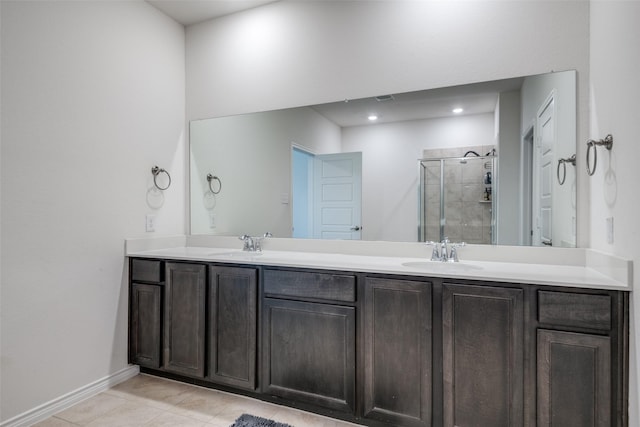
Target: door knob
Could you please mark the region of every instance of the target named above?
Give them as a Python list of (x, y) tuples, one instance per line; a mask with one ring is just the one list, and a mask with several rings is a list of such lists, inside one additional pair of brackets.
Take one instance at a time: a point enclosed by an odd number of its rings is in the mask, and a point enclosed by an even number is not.
[(353, 231), (357, 231), (361, 230), (361, 227), (356, 225), (356, 226), (351, 227), (350, 229)]

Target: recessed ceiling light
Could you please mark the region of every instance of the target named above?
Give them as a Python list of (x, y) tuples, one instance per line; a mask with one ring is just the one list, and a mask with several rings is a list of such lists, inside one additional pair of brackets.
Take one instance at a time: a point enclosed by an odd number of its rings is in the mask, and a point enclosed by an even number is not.
[(457, 107), (459, 108), (455, 108), (451, 111), (455, 114), (459, 114), (463, 112), (464, 111), (463, 108)]
[(376, 121), (378, 118), (378, 116), (374, 114), (372, 114), (368, 116), (368, 120), (371, 121)]

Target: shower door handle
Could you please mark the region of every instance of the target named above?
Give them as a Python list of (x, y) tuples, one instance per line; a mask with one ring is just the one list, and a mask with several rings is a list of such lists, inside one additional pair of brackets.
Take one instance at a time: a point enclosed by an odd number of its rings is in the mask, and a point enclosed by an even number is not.
[(355, 231), (360, 231), (361, 229), (361, 227), (357, 225), (352, 227), (351, 226), (350, 230)]

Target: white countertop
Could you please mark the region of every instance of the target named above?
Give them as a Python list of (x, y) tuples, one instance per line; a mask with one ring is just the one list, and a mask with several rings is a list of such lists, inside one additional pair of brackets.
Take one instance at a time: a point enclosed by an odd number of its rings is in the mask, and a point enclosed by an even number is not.
[(239, 249), (216, 247), (179, 246), (159, 249), (127, 249), (126, 256), (133, 257), (231, 263), (236, 264), (259, 265), (305, 268), (415, 276), (486, 280), (499, 282), (518, 283), (631, 291), (630, 281), (626, 282), (606, 275), (594, 268), (577, 265), (544, 264), (528, 262), (505, 262), (470, 260), (463, 260), (459, 263), (432, 262), (425, 258), (393, 256), (355, 255), (355, 254), (267, 250), (259, 253), (243, 252)]

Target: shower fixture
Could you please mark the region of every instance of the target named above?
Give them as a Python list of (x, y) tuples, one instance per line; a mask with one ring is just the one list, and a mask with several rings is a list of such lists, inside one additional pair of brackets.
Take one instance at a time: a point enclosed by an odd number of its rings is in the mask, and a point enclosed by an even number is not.
[(461, 165), (462, 164), (466, 164), (468, 162), (464, 158), (468, 157), (471, 153), (472, 154), (476, 157), (480, 157), (478, 153), (476, 151), (470, 150), (464, 154), (463, 159), (460, 160)]

